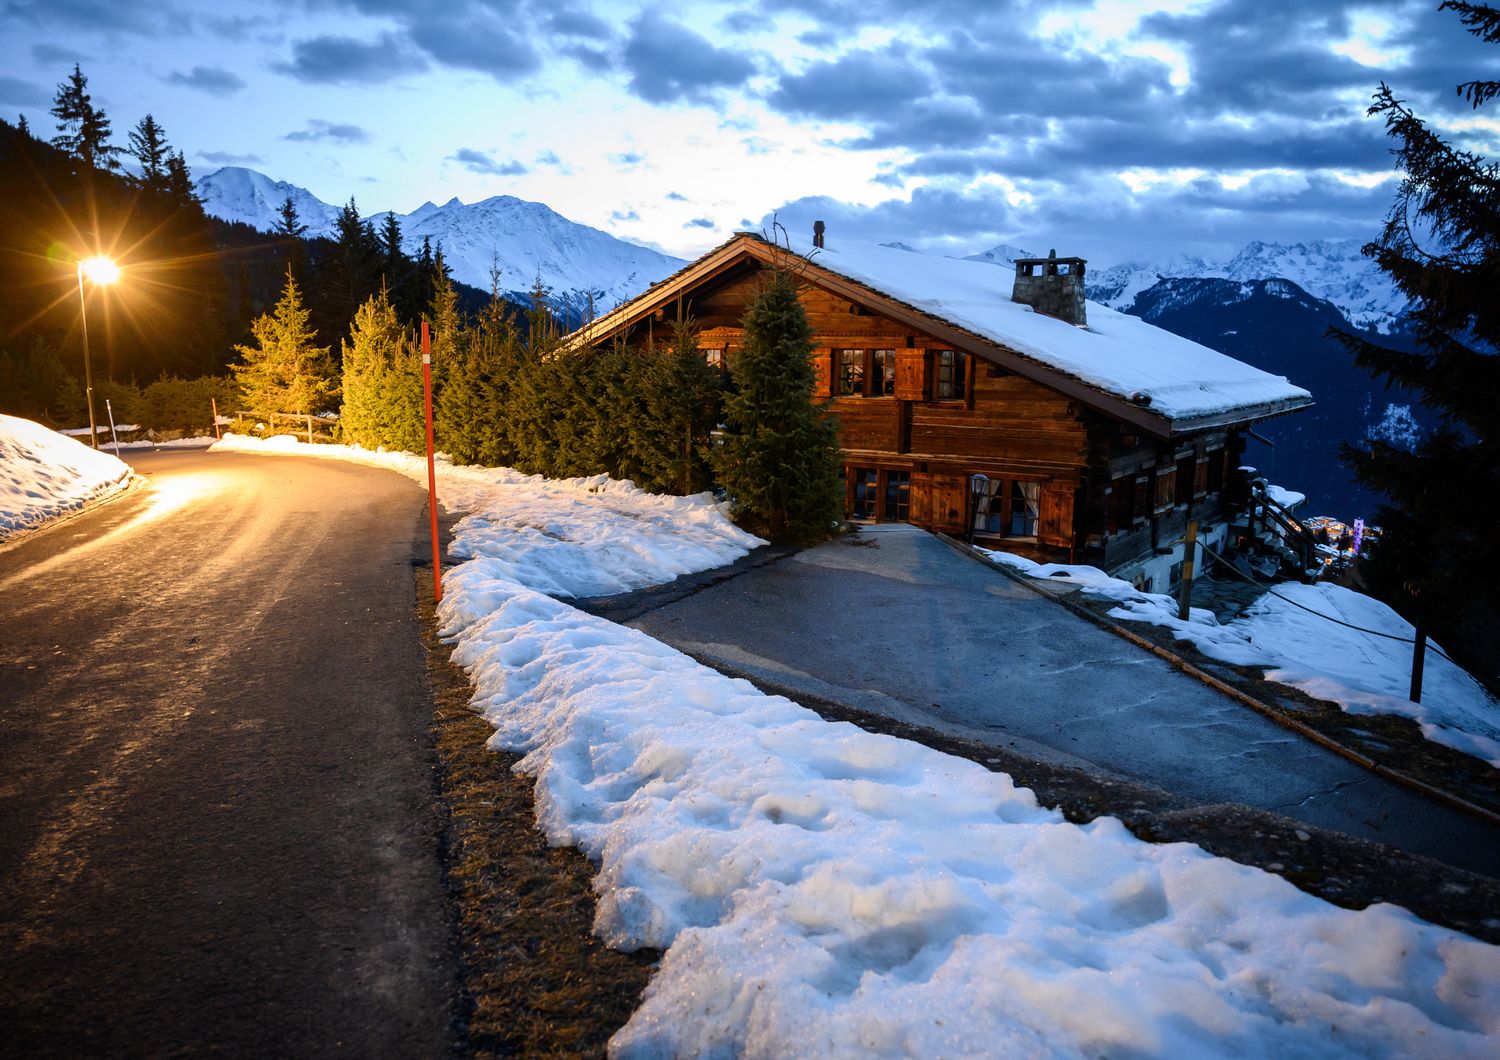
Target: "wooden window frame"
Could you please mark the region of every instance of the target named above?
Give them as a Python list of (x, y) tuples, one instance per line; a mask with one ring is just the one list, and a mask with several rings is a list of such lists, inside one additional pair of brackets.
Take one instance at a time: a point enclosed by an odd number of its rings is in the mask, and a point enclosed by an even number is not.
[[(1011, 476), (987, 476), (990, 484), (996, 488), (991, 495), (991, 504), (998, 502), (999, 512), (992, 509), (985, 514), (987, 519), (997, 519), (998, 530), (973, 526), (974, 535), (1021, 541), (1040, 541), (1041, 517), (1041, 498), (1047, 486), (1047, 479), (1027, 479)], [(1032, 534), (1014, 533), (1012, 529), (1016, 515), (1014, 503), (1017, 486), (1022, 483), (1035, 485), (1037, 489), (1037, 509)], [(977, 508), (968, 515), (971, 524), (980, 518)], [(971, 485), (970, 498), (972, 503), (973, 497)]]
[[(933, 392), (933, 401), (965, 401), (966, 396), (970, 355), (963, 351), (952, 349), (938, 349), (933, 351), (934, 355), (933, 369), (934, 373)], [(945, 358), (951, 358), (951, 363), (945, 366)]]

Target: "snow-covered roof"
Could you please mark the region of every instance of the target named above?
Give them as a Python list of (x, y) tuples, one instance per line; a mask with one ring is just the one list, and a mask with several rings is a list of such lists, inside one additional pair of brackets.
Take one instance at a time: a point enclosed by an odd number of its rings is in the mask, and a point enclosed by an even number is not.
[(790, 249), (813, 264), (1007, 348), (1052, 369), (1174, 420), (1193, 420), (1250, 407), (1310, 404), (1312, 394), (1295, 384), (1141, 320), (1091, 301), (1087, 306), (1087, 328), (1081, 328), (1011, 300), (1012, 273), (987, 263), (951, 258), (838, 239), (817, 250), (793, 238)]
[(836, 278), (855, 289), (840, 292), (858, 298), (861, 286), (886, 307), (902, 307), (924, 331), (949, 332), (955, 345), (965, 345), (988, 358), (1163, 436), (1270, 417), (1312, 404), (1312, 394), (1286, 380), (1097, 302), (1087, 303), (1088, 326), (1083, 329), (1011, 301), (1012, 274), (990, 263), (918, 253), (905, 248), (839, 240), (822, 249), (792, 237), (788, 245), (773, 244), (758, 234), (742, 232), (637, 297), (577, 331), (570, 339), (574, 344), (595, 344), (703, 280), (747, 251), (764, 260), (789, 250), (802, 258), (803, 279), (816, 283)]

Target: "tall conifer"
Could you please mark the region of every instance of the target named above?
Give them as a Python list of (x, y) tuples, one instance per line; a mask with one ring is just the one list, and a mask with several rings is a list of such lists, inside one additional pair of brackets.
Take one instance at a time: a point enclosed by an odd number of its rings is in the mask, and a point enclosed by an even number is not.
[(281, 413), (304, 414), (321, 412), (329, 408), (338, 393), (328, 348), (315, 346), (316, 336), (309, 324), (310, 312), (303, 306), (300, 289), (289, 269), (283, 291), (272, 313), (257, 318), (251, 325), (257, 346), (236, 345), (243, 363), (231, 365), (246, 408), (257, 413)]
[(737, 391), (726, 399), (726, 436), (718, 460), (720, 484), (727, 490), (740, 523), (775, 540), (807, 541), (829, 536), (842, 513), (842, 500), (838, 491), (839, 454), (836, 423), (810, 400), (816, 376), (811, 362), (813, 331), (798, 296), (796, 278), (785, 268), (770, 269), (744, 318), (744, 345), (730, 366)]

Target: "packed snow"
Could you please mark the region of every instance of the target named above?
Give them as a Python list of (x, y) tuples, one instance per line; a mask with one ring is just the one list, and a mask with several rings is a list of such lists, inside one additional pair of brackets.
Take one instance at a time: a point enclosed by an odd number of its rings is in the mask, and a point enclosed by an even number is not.
[(99, 451), (27, 419), (0, 414), (0, 542), (39, 526), (49, 520), (77, 510), (128, 486), (132, 470), (115, 456)]
[(1141, 320), (1096, 303), (1088, 304), (1088, 327), (1080, 328), (1011, 300), (1011, 279), (984, 262), (925, 255), (915, 269), (910, 252), (840, 239), (819, 250), (793, 236), (790, 249), (811, 257), (814, 264), (1011, 349), (1045, 366), (1174, 420), (1187, 420), (1259, 405), (1298, 407), (1311, 401), (1310, 393), (1292, 383)]
[[(652, 494), (604, 475), (556, 481), (503, 468), (456, 466), (439, 453), (437, 464), (439, 504), (448, 511), (469, 513), (455, 526), (450, 553), (490, 577), (513, 579), (529, 587), (555, 596), (580, 597), (615, 594), (666, 582), (683, 575), (728, 564), (764, 542), (732, 525), (709, 494), (681, 497)], [(427, 484), (426, 457), (405, 453), (367, 450), (357, 446), (309, 445), (288, 435), (262, 440), (229, 434), (213, 450), (308, 455), (387, 468)]]
[[(1241, 1055), (1491, 1055), (1500, 1031), (1500, 951), (1384, 904), (1357, 913), (1332, 907), (1274, 876), (1180, 844), (1149, 846), (1109, 817), (1075, 827), (1003, 775), (916, 744), (837, 723), (711, 670), (640, 632), (593, 617), (556, 598), (638, 583), (646, 553), (674, 569), (752, 544), (705, 498), (655, 498), (605, 478), (553, 482), (505, 471), (443, 467), (445, 505), (475, 512), (456, 526), (453, 552), (472, 557), (446, 573), (439, 620), (476, 687), (472, 703), (495, 727), (490, 746), (523, 753), (517, 770), (535, 778), (538, 823), (553, 843), (577, 845), (599, 864), (596, 933), (617, 948), (667, 948), (639, 1010), (610, 1043), (614, 1056)], [(425, 480), (422, 458), (277, 441), (278, 448), (387, 466)], [(580, 537), (626, 534), (629, 510), (655, 545), (641, 552), (580, 549)], [(237, 440), (222, 448), (266, 448)]]
[(1338, 585), (1284, 583), (1228, 623), (1220, 625), (1212, 611), (1192, 607), (1188, 622), (1178, 619), (1178, 602), (1170, 596), (1146, 593), (1093, 567), (1044, 564), (1003, 552), (986, 552), (993, 560), (1031, 577), (1076, 584), (1087, 594), (1117, 601), (1109, 616), (1168, 628), (1207, 655), (1232, 665), (1266, 667), (1266, 677), (1335, 703), (1350, 714), (1396, 714), (1416, 721), (1426, 739), (1460, 750), (1500, 768), (1500, 703), (1464, 670), (1432, 650), (1425, 658), (1422, 702), (1408, 700), (1414, 629), (1384, 603)]

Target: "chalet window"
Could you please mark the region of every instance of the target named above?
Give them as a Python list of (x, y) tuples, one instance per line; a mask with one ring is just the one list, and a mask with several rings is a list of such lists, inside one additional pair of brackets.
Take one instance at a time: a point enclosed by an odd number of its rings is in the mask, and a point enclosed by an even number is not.
[(1040, 514), (1041, 484), (1036, 482), (1011, 481), (1009, 536), (1035, 537), (1037, 533), (1037, 526)]
[(839, 394), (845, 396), (865, 394), (865, 351), (861, 350), (844, 349), (840, 351), (839, 370)]
[(904, 521), (909, 518), (910, 473), (903, 471), (886, 471), (885, 502), (883, 515), (884, 519), (892, 521)]
[(1008, 537), (1036, 537), (1040, 512), (1041, 483), (991, 478), (978, 484), (974, 497), (973, 527), (976, 533)]
[(874, 519), (878, 517), (879, 493), (879, 473), (876, 469), (864, 468), (854, 468), (854, 496), (852, 510), (853, 518)]
[(1174, 488), (1174, 499), (1177, 504), (1186, 505), (1194, 494), (1194, 483), (1197, 465), (1195, 458), (1190, 456), (1177, 462), (1176, 467), (1176, 480)]
[(896, 388), (896, 351), (892, 349), (877, 349), (872, 352), (873, 364), (871, 394), (878, 396), (894, 396)]
[(721, 347), (700, 348), (700, 352), (708, 365), (722, 373), (726, 371), (725, 349)]
[(937, 350), (936, 355), (936, 399), (941, 400), (960, 399), (964, 397), (964, 388), (966, 364), (966, 353), (950, 350)]
[(1207, 475), (1207, 493), (1218, 493), (1223, 489), (1228, 449), (1220, 449), (1209, 452), (1209, 457)]
[(1148, 515), (1152, 498), (1151, 485), (1151, 470), (1147, 469), (1135, 474), (1132, 495), (1131, 523), (1136, 524), (1144, 523)]

